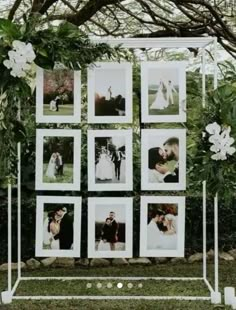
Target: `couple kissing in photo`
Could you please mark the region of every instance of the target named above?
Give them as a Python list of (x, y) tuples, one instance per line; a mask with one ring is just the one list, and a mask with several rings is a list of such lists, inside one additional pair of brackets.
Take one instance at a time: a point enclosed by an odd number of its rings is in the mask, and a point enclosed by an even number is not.
[(149, 163), (148, 161), (149, 169), (149, 182), (156, 183), (179, 183), (179, 139), (176, 137), (171, 137), (164, 143), (162, 147), (156, 147), (149, 149)]
[(160, 248), (165, 249), (175, 249), (177, 242), (177, 216), (173, 209), (169, 208), (165, 212), (161, 210), (157, 210), (152, 212), (151, 219), (148, 225), (147, 230), (147, 245), (148, 249), (156, 249)]
[(72, 248), (73, 242), (73, 218), (67, 213), (67, 209), (64, 207), (56, 207), (53, 211), (49, 211), (44, 223), (44, 235), (43, 242), (45, 246), (49, 247), (49, 249), (58, 250), (68, 250)]

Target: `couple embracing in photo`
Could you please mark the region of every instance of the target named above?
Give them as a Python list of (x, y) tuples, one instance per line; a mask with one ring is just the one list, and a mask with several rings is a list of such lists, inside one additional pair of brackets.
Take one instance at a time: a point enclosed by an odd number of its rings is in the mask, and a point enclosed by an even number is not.
[(55, 180), (57, 176), (62, 176), (63, 174), (63, 169), (64, 165), (63, 161), (62, 156), (59, 152), (56, 152), (51, 155), (48, 166), (46, 172), (46, 176), (51, 179), (53, 179)]
[(156, 147), (149, 149), (149, 163), (148, 161), (149, 169), (149, 182), (156, 183), (179, 183), (179, 139), (176, 137), (172, 137), (165, 141), (162, 147)]
[(44, 223), (44, 236), (43, 241), (44, 245), (50, 249), (57, 250), (68, 250), (72, 248), (73, 244), (73, 220), (72, 216), (68, 214), (66, 207), (56, 207), (53, 211), (48, 212), (47, 216)]

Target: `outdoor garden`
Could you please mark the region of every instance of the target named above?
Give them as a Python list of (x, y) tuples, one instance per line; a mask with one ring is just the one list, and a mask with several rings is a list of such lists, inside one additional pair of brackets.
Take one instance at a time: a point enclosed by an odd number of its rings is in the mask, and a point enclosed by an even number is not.
[[(206, 180), (207, 200), (207, 237), (206, 241), (209, 283), (214, 284), (214, 196), (218, 192), (219, 202), (219, 288), (222, 294), (225, 286), (236, 287), (236, 153), (231, 148), (235, 147), (236, 135), (236, 61), (235, 8), (232, 4), (212, 3), (204, 1), (150, 1), (129, 1), (99, 0), (71, 1), (61, 0), (27, 1), (15, 0), (0, 4), (0, 124), (0, 291), (7, 290), (8, 229), (8, 184), (12, 184), (12, 258), (13, 280), (17, 278), (17, 143), (21, 142), (21, 256), (22, 276), (33, 277), (68, 277), (202, 277), (203, 229), (202, 181)], [(209, 301), (143, 300), (88, 300), (86, 296), (160, 296), (209, 296), (209, 291), (203, 281), (122, 280), (123, 288), (117, 289), (118, 280), (84, 280), (62, 281), (55, 280), (39, 281), (29, 280), (20, 282), (16, 295), (57, 296), (85, 296), (83, 300), (18, 300), (9, 305), (0, 304), (0, 309), (197, 309), (231, 309), (222, 305), (211, 305)], [(133, 191), (88, 191), (87, 129), (103, 130), (108, 128), (118, 130), (133, 129)], [(37, 194), (57, 196), (81, 196), (81, 257), (35, 257), (36, 217)], [(80, 191), (35, 190), (36, 140), (36, 129), (81, 129)], [(186, 196), (185, 223), (185, 257), (140, 257), (140, 196)], [(186, 73), (186, 122), (146, 123), (142, 121), (142, 86), (141, 63), (143, 59), (150, 61), (186, 61), (188, 65)], [(186, 129), (186, 190), (174, 191), (143, 190), (141, 183), (142, 150), (141, 129)], [(110, 62), (132, 62), (133, 90), (132, 94), (133, 122), (129, 123), (92, 124), (87, 122), (88, 102), (88, 69), (97, 61)], [(133, 258), (88, 258), (88, 233), (91, 228), (88, 222), (88, 200), (92, 197), (100, 198), (107, 197), (133, 197)], [(218, 38), (217, 55), (215, 55), (212, 46), (206, 49), (206, 83), (205, 106), (202, 105), (202, 50), (197, 48), (165, 49), (146, 49), (124, 48), (120, 45), (112, 46), (105, 43), (94, 43), (92, 38), (121, 37), (143, 38), (188, 37), (201, 37), (212, 36)], [(73, 136), (60, 137), (49, 136), (43, 140), (44, 147), (42, 180), (46, 183), (73, 183), (73, 170), (77, 168), (73, 148), (75, 142)], [(54, 122), (36, 123), (37, 85), (36, 79), (37, 65), (48, 72), (44, 81), (49, 80), (48, 87), (44, 86), (45, 102), (42, 110), (47, 117), (55, 114), (50, 103), (58, 97), (60, 110), (58, 115), (70, 117), (74, 112), (73, 92), (78, 91), (73, 85), (76, 79), (71, 72), (81, 70), (81, 109), (80, 122)], [(207, 126), (216, 122), (222, 135), (225, 131), (233, 138), (225, 148), (224, 157), (214, 157)], [(53, 181), (47, 173), (48, 165), (54, 152), (62, 156), (64, 168), (63, 176), (59, 175)], [(174, 105), (160, 111), (160, 115), (178, 113), (176, 105), (180, 97), (174, 92)], [(212, 70), (214, 55), (218, 57), (218, 87), (214, 90), (214, 79)], [(148, 105), (150, 115), (155, 115), (158, 111), (149, 109), (159, 88), (152, 84)], [(60, 68), (61, 72), (53, 83), (52, 70)], [(94, 149), (96, 164), (101, 151), (96, 144)], [(110, 144), (109, 152), (115, 152), (117, 146)], [(15, 55), (21, 48), (22, 54), (18, 60)], [(124, 224), (121, 233), (126, 234)]]

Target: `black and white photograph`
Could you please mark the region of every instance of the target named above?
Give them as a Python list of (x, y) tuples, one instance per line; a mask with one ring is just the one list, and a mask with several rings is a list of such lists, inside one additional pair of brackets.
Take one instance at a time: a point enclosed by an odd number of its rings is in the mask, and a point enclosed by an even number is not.
[(99, 62), (88, 69), (88, 123), (132, 123), (132, 64), (127, 62), (115, 63), (117, 62)]
[(132, 190), (132, 130), (88, 130), (88, 190)]
[(61, 189), (65, 190), (80, 189), (80, 146), (81, 134), (80, 130), (46, 129), (38, 129), (36, 136), (36, 189), (60, 190)]
[(36, 256), (43, 257), (80, 257), (80, 245), (81, 223), (81, 197), (53, 196), (37, 196), (36, 230)]
[(81, 97), (81, 75), (80, 71), (74, 71), (64, 68), (52, 70), (44, 70), (37, 66), (36, 85), (36, 121), (39, 123), (80, 123)]
[(141, 137), (141, 159), (142, 157), (141, 166), (141, 182), (143, 190), (185, 190), (186, 186), (186, 129), (143, 129)]
[(169, 197), (165, 196), (141, 196), (140, 231), (140, 256), (149, 257), (184, 257), (185, 226), (185, 197), (173, 196)]
[(132, 198), (106, 198), (89, 198), (88, 203), (88, 227), (90, 227), (88, 234), (88, 257), (132, 257)]
[(141, 67), (141, 94), (142, 116), (142, 121), (145, 122), (186, 122), (186, 68), (187, 62), (183, 61), (155, 62), (152, 62), (142, 62)]

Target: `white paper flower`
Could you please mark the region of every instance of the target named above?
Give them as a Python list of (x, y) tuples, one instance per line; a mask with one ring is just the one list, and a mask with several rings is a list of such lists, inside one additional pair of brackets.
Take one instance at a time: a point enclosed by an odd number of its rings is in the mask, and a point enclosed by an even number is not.
[(23, 77), (27, 76), (25, 71), (29, 70), (31, 66), (29, 65), (32, 63), (36, 56), (33, 50), (31, 43), (25, 44), (24, 42), (17, 40), (16, 40), (12, 42), (13, 48), (12, 50), (8, 52), (9, 59), (5, 60), (4, 60), (3, 64), (9, 69), (12, 69), (10, 73), (12, 76), (17, 77)]
[(235, 138), (230, 137), (231, 128), (230, 126), (225, 128), (225, 127), (221, 128), (221, 126), (215, 122), (206, 126), (206, 131), (210, 134), (209, 141), (213, 145), (209, 148), (214, 154), (210, 157), (214, 160), (225, 160), (227, 159), (227, 155), (233, 155), (236, 151), (235, 147), (231, 147), (235, 140), (233, 139)]

